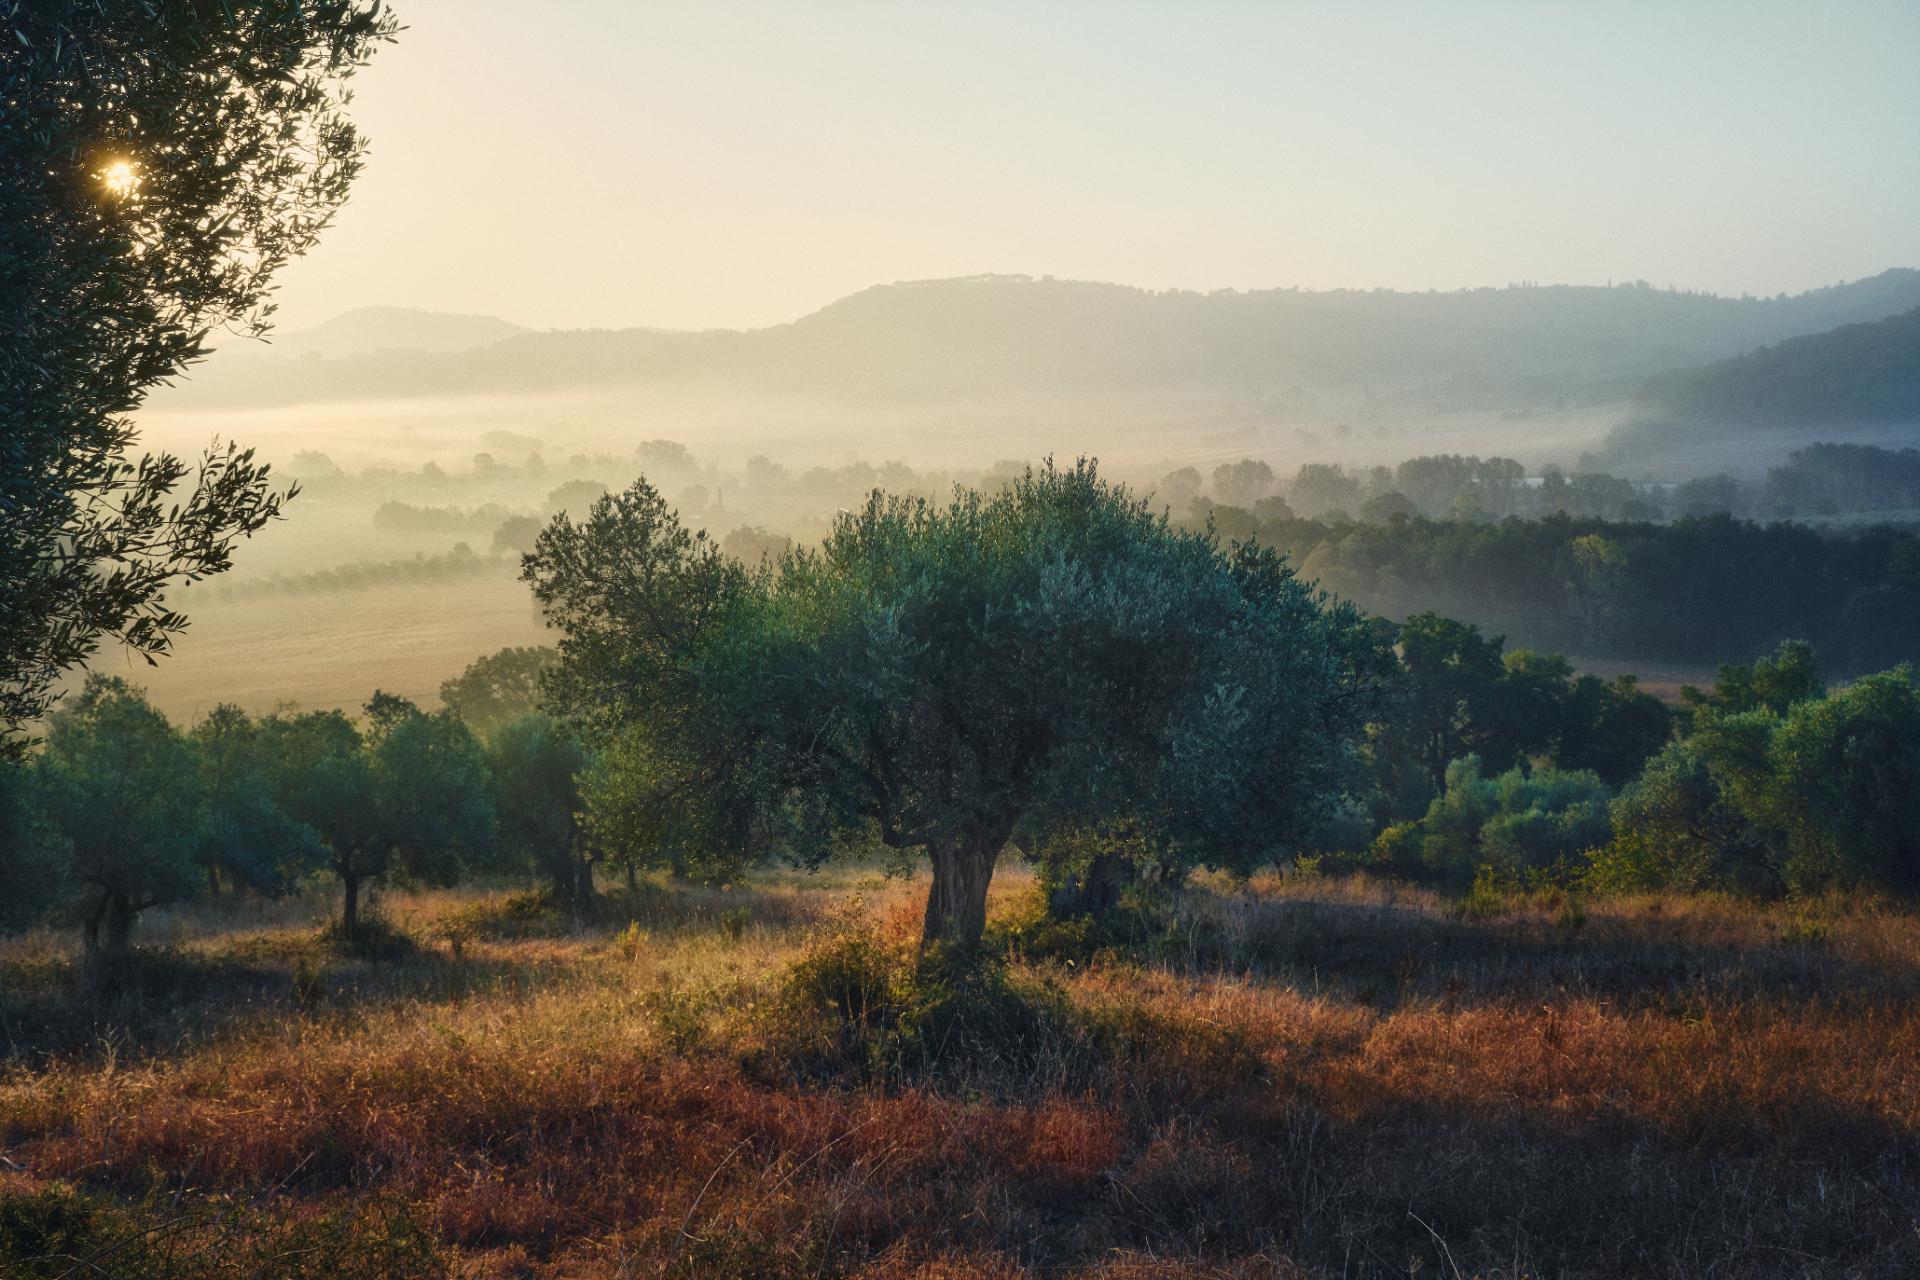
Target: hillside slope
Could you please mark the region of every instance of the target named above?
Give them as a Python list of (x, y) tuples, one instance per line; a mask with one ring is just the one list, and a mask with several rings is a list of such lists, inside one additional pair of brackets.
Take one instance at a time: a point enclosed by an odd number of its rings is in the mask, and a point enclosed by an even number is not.
[(1920, 307), (1898, 315), (1792, 339), (1698, 369), (1663, 376), (1652, 383), (1646, 396), (1650, 410), (1668, 417), (1701, 421), (1801, 424), (1920, 421)]
[(168, 395), (167, 407), (232, 407), (360, 398), (633, 386), (741, 395), (802, 395), (875, 406), (948, 397), (1028, 399), (1106, 393), (1220, 397), (1281, 412), (1312, 402), (1322, 409), (1374, 404), (1427, 412), (1622, 400), (1654, 374), (1735, 355), (1758, 345), (1920, 308), (1920, 271), (1902, 270), (1793, 297), (1733, 299), (1631, 286), (1484, 289), (1451, 293), (1364, 291), (1154, 292), (1114, 285), (1002, 276), (878, 285), (788, 324), (746, 332), (576, 331), (519, 334), (474, 350), (434, 353), (388, 350), (329, 360), (215, 359)]

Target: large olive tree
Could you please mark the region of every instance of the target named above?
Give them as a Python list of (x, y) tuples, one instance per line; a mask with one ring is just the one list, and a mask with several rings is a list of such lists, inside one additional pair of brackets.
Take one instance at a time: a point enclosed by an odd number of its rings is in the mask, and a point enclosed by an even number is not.
[(282, 499), (249, 451), (215, 445), (196, 464), (165, 454), (134, 458), (131, 414), (149, 392), (203, 356), (213, 329), (265, 332), (273, 274), (310, 247), (344, 199), (363, 158), (363, 142), (344, 116), (346, 79), (397, 26), (378, 0), (0, 0), (0, 446), (0, 750), (20, 753), (19, 730), (46, 710), (55, 683), (111, 636), (150, 658), (165, 651), (186, 620), (164, 601), (169, 585), (227, 568), (234, 542), (274, 517)]
[[(562, 679), (583, 692), (619, 686), (622, 676), (603, 657), (647, 653), (632, 669), (664, 673), (632, 712), (671, 726), (669, 757), (729, 763), (681, 793), (685, 804), (748, 810), (802, 860), (817, 861), (850, 836), (925, 854), (932, 867), (925, 940), (971, 947), (981, 936), (996, 861), (1017, 831), (1088, 828), (1119, 817), (1168, 859), (1245, 868), (1282, 852), (1349, 784), (1353, 737), (1365, 721), (1382, 652), (1357, 612), (1323, 600), (1270, 551), (1176, 528), (1083, 462), (1066, 470), (1049, 465), (992, 494), (961, 491), (946, 505), (876, 493), (861, 511), (843, 515), (819, 552), (792, 553), (776, 568), (710, 580), (722, 586), (697, 627), (670, 628), (675, 593), (707, 571), (705, 554), (646, 488), (601, 502), (583, 527), (556, 521), (526, 566), (551, 619), (563, 628)], [(622, 546), (679, 547), (672, 572)]]

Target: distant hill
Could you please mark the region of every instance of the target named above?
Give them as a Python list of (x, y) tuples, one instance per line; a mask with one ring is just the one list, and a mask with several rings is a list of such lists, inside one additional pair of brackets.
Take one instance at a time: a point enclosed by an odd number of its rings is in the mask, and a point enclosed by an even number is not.
[(349, 311), (311, 328), (273, 333), (267, 350), (276, 355), (336, 359), (385, 351), (411, 351), (434, 354), (455, 353), (489, 345), (530, 331), (496, 317), (447, 313), (388, 306), (370, 306)]
[(1847, 325), (1826, 332), (1794, 338), (1721, 362), (1656, 378), (1644, 396), (1648, 410), (1661, 417), (1698, 422), (1813, 425), (1840, 423), (1920, 422), (1920, 307), (1882, 320)]
[(789, 324), (751, 331), (667, 332), (645, 330), (517, 332), (479, 348), (433, 350), (418, 339), (449, 318), (407, 313), (379, 324), (356, 322), (358, 341), (388, 325), (380, 350), (333, 359), (215, 359), (169, 396), (170, 407), (250, 405), (356, 398), (629, 386), (738, 395), (803, 396), (881, 407), (951, 398), (1037, 401), (1105, 394), (1183, 403), (1209, 402), (1280, 416), (1376, 407), (1435, 412), (1626, 400), (1656, 374), (1721, 359), (1789, 338), (1920, 308), (1920, 271), (1903, 270), (1790, 297), (1733, 299), (1629, 285), (1491, 288), (1447, 293), (1360, 291), (1155, 292), (1115, 285), (1000, 275), (872, 287)]

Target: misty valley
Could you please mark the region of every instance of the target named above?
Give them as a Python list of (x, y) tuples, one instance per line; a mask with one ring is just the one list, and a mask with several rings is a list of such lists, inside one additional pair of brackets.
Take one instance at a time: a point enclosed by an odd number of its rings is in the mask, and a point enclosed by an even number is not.
[(1892, 1280), (1920, 1273), (1920, 260), (1919, 11), (1901, 3), (1627, 6), (846, 5), (334, 0), (0, 0), (0, 1280), (1782, 1280)]

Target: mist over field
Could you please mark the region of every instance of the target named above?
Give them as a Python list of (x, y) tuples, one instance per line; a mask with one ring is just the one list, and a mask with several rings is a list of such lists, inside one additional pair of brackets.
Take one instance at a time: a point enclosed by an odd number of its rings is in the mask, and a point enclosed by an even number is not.
[[(1167, 487), (1167, 476), (1254, 460), (1273, 470), (1269, 496), (1286, 498), (1304, 466), (1338, 466), (1357, 476), (1432, 455), (1515, 459), (1533, 484), (1546, 470), (1614, 476), (1642, 490), (1641, 517), (1665, 518), (1678, 485), (1722, 476), (1755, 491), (1798, 450), (1817, 442), (1900, 448), (1920, 442), (1920, 271), (1902, 268), (1795, 296), (1723, 298), (1625, 283), (1604, 287), (1507, 286), (1447, 293), (1224, 291), (1204, 295), (1022, 277), (986, 277), (879, 285), (786, 324), (752, 331), (528, 330), (504, 320), (393, 308), (364, 308), (263, 343), (229, 343), (188, 379), (153, 396), (140, 420), (149, 441), (186, 452), (213, 436), (244, 439), (306, 488), (286, 519), (253, 539), (235, 573), (194, 595), (207, 620), (174, 660), (143, 676), (161, 706), (189, 718), (227, 697), (259, 710), (281, 701), (350, 707), (373, 684), (422, 698), (491, 647), (541, 641), (543, 632), (514, 575), (520, 543), (495, 539), (506, 521), (551, 515), (550, 496), (572, 482), (618, 490), (644, 472), (716, 539), (747, 530), (809, 546), (876, 484), (942, 496), (951, 484), (1055, 457), (1097, 456), (1106, 472), (1189, 519), (1193, 494)], [(1745, 655), (1592, 653), (1596, 664), (1633, 656), (1694, 678)], [(649, 466), (645, 441), (683, 444), (688, 458)], [(1760, 506), (1725, 498), (1725, 509), (1756, 516)], [(252, 679), (228, 688), (236, 659)], [(1423, 510), (1449, 516), (1451, 493)], [(291, 596), (337, 602), (289, 609)], [(1920, 519), (1896, 507), (1873, 519)]]

